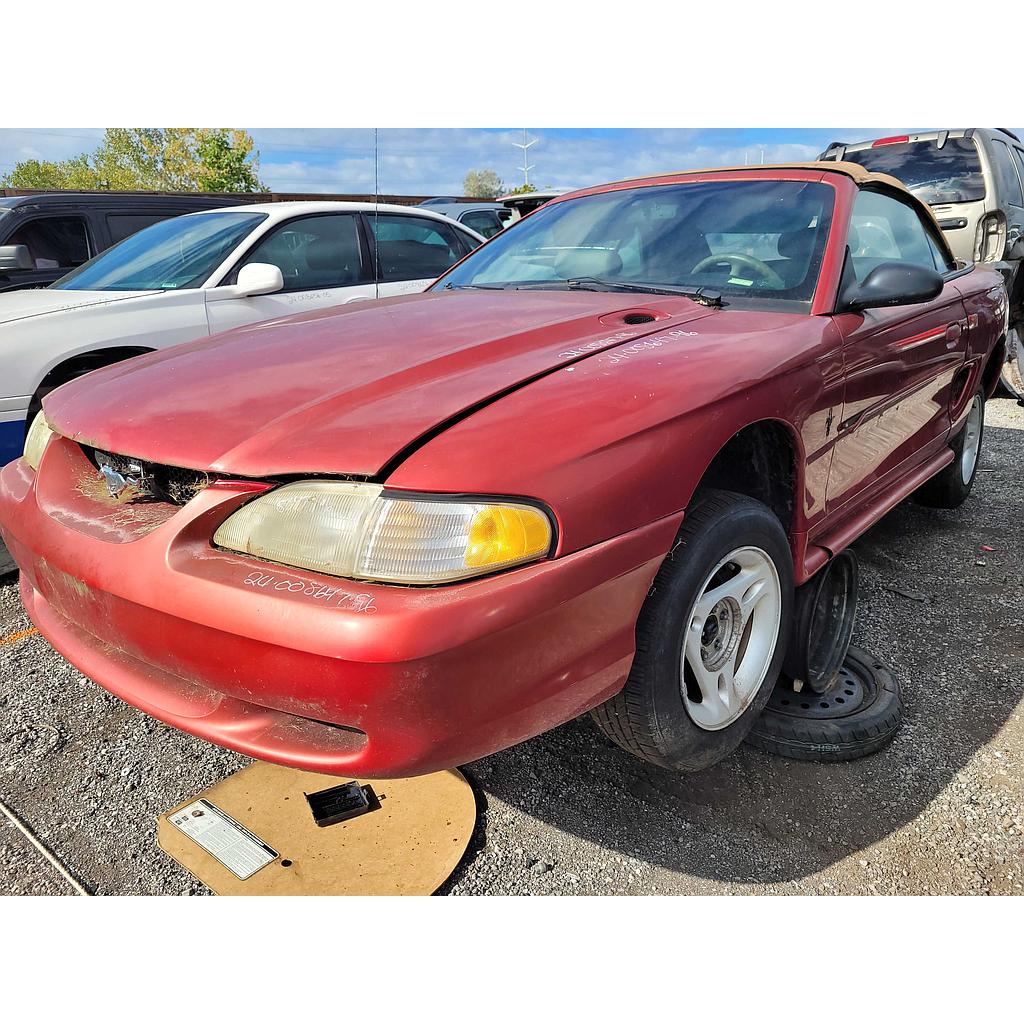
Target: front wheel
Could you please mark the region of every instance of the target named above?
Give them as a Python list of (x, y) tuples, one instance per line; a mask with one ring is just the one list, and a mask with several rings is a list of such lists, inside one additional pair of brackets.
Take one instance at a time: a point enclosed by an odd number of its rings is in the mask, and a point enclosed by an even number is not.
[(637, 651), (624, 690), (592, 712), (596, 722), (609, 738), (638, 757), (675, 770), (694, 771), (708, 767), (731, 753), (749, 732), (772, 692), (785, 652), (785, 638), (789, 636), (793, 602), (792, 556), (784, 529), (776, 516), (762, 503), (732, 492), (708, 491), (686, 516), (676, 544), (661, 567), (637, 622)]

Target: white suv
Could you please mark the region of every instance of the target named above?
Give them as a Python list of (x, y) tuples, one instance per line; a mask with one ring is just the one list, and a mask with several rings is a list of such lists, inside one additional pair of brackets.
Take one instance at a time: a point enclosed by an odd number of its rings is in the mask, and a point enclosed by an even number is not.
[(977, 128), (936, 131), (896, 136), (855, 143), (833, 143), (820, 157), (824, 160), (844, 160), (860, 164), (871, 171), (887, 173), (901, 180), (915, 195), (929, 204), (955, 256), (962, 261), (988, 264), (1003, 272), (1010, 300), (1010, 324), (1002, 382), (1020, 398), (1024, 398), (1024, 353), (1021, 346), (1024, 333), (1024, 210), (1024, 146), (1015, 134), (1006, 130)]

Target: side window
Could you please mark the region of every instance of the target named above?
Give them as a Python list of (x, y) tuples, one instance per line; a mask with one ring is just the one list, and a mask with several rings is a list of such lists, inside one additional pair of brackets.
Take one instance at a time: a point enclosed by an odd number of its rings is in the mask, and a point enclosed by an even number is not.
[(930, 239), (923, 223), (915, 210), (905, 203), (879, 192), (861, 191), (855, 200), (848, 239), (853, 269), (858, 281), (862, 281), (874, 267), (883, 262), (904, 262), (936, 270), (933, 250), (938, 247)]
[(487, 238), (493, 237), (503, 228), (496, 215), (493, 211), (482, 210), (467, 213), (460, 219), (463, 224)]
[(942, 274), (954, 269), (955, 265), (950, 263), (947, 256), (930, 231), (927, 234), (929, 245), (931, 249), (935, 268)]
[(282, 272), (285, 290), (291, 291), (341, 287), (359, 284), (367, 279), (362, 265), (357, 221), (353, 214), (330, 214), (300, 218), (284, 223), (271, 230), (241, 264), (266, 263), (277, 266)]
[(454, 228), (442, 222), (411, 216), (367, 213), (366, 219), (371, 231), (371, 248), (375, 251), (378, 267), (378, 278), (382, 283), (437, 278), (463, 256)]
[(76, 267), (87, 261), (90, 255), (86, 222), (80, 217), (40, 217), (20, 224), (8, 238), (5, 244), (12, 245), (22, 244), (27, 246), (36, 269), (59, 269)]
[(174, 215), (169, 213), (112, 213), (105, 216), (112, 246), (141, 230), (154, 224), (167, 219)]
[(1024, 150), (1015, 147), (1013, 151), (1017, 169), (1022, 182), (1024, 184)]
[(1024, 196), (1019, 178), (1008, 146), (1002, 140), (993, 140), (993, 147), (995, 171), (999, 186), (1000, 198), (1008, 204), (1020, 207), (1024, 205)]

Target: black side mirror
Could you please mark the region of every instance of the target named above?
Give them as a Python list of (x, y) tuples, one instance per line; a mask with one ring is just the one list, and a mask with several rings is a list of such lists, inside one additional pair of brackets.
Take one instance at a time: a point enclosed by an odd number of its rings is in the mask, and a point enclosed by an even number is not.
[(943, 277), (935, 270), (911, 264), (896, 262), (885, 262), (879, 264), (870, 271), (863, 282), (852, 281), (842, 292), (840, 306), (842, 311), (859, 311), (865, 309), (917, 304), (930, 301), (940, 294), (944, 285)]

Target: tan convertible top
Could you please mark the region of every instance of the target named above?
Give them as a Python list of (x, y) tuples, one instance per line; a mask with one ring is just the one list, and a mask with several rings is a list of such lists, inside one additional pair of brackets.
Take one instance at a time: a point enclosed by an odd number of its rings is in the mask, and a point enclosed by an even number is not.
[(851, 178), (859, 185), (870, 183), (878, 183), (911, 194), (900, 180), (889, 175), (869, 171), (859, 164), (849, 161), (829, 161), (796, 162), (775, 164), (760, 164), (737, 166), (714, 167), (667, 172), (622, 180), (614, 183), (621, 184), (627, 181), (642, 181), (665, 177), (738, 171), (739, 172), (782, 170), (804, 170), (819, 171), (823, 173), (839, 173)]

